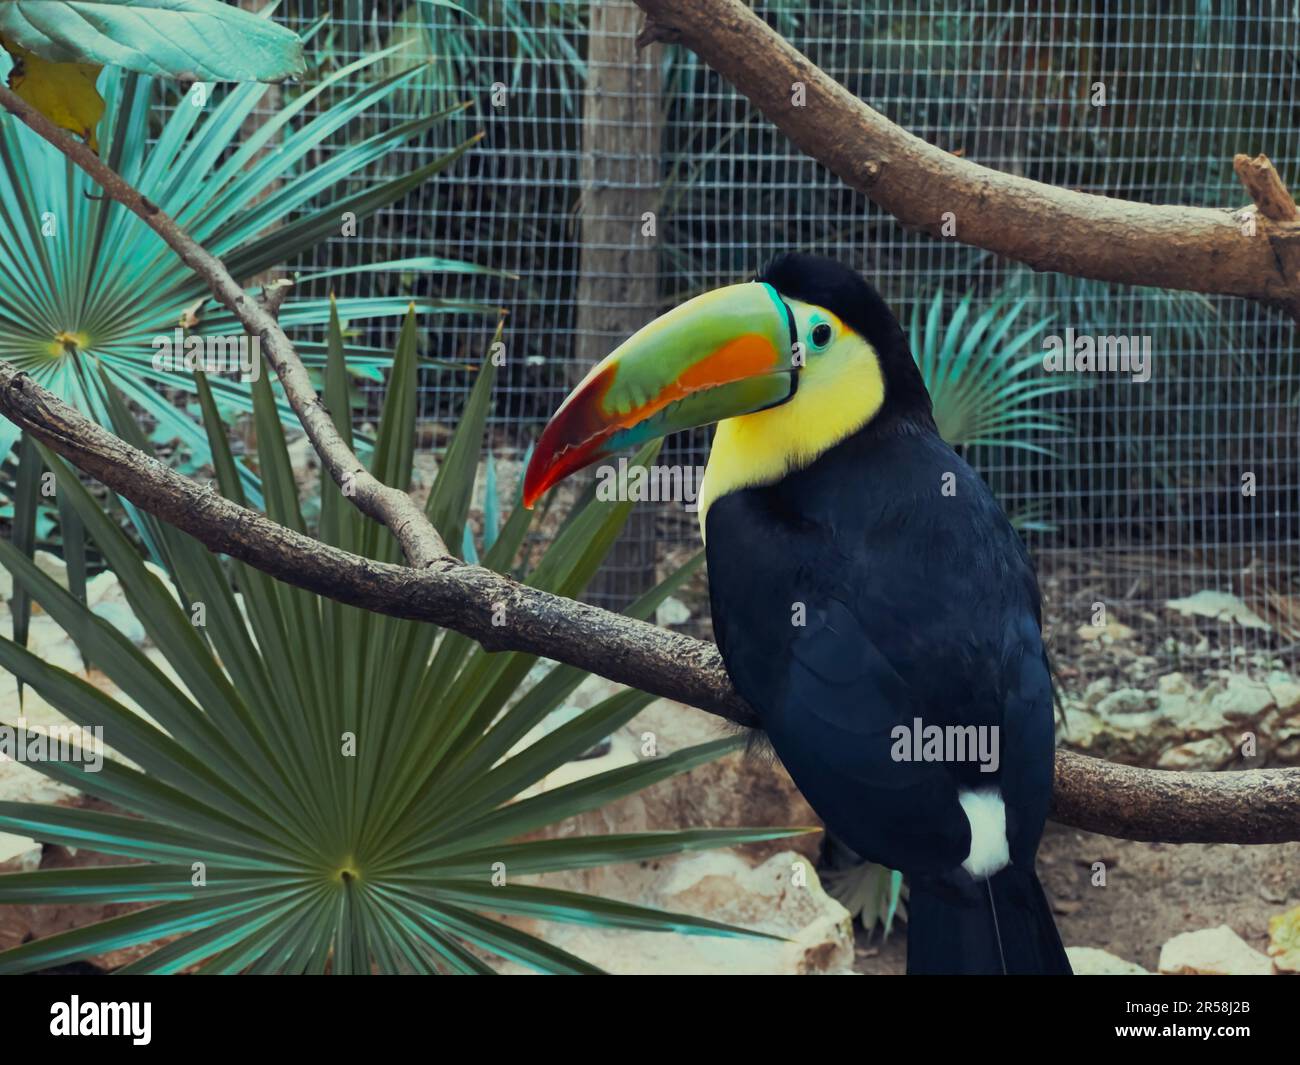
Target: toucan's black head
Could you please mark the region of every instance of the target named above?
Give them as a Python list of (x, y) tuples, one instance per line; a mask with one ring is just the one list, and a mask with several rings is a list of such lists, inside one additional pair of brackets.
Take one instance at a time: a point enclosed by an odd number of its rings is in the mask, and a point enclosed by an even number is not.
[(886, 304), (863, 278), (844, 265), (810, 254), (785, 254), (772, 261), (758, 279), (700, 294), (649, 323), (603, 359), (567, 398), (543, 431), (525, 478), (524, 501), (529, 506), (552, 485), (573, 472), (614, 453), (681, 429), (716, 423), (718, 427), (700, 506), (702, 516), (711, 492), (774, 481), (815, 461), (820, 455), (848, 438), (862, 439), (897, 428), (933, 429), (930, 400), (900, 327)]
[(831, 312), (872, 346), (879, 360), (885, 384), (885, 403), (876, 418), (877, 424), (906, 415), (928, 423), (932, 419), (930, 398), (905, 336), (892, 310), (876, 290), (858, 272), (838, 261), (811, 253), (789, 252), (774, 257), (755, 279), (771, 285), (785, 298), (818, 307)]

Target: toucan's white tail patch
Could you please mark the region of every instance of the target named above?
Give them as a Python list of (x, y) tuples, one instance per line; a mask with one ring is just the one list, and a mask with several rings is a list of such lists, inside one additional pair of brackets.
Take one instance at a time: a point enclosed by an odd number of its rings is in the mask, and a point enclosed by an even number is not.
[(977, 791), (959, 790), (959, 801), (970, 825), (971, 835), (970, 851), (962, 866), (975, 879), (987, 879), (1009, 864), (1009, 850), (1006, 832), (1005, 808), (1000, 792), (996, 787)]

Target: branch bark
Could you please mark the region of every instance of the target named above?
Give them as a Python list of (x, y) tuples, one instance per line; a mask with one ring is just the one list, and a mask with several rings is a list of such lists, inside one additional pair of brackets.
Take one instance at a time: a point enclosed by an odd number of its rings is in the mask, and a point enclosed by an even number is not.
[[(491, 650), (517, 650), (544, 656), (701, 709), (739, 725), (756, 726), (756, 715), (732, 688), (716, 648), (707, 643), (529, 587), (488, 570), (446, 556), (423, 569), (385, 564), (347, 553), (290, 530), (193, 482), (99, 427), (7, 363), (0, 361), (0, 412), (79, 468), (147, 511), (191, 535), (213, 551), (232, 556), (279, 579), (344, 603), (393, 616), (433, 623), (466, 634)], [(1136, 768), (1057, 751), (1053, 818), (1063, 824), (1125, 838), (1179, 842), (1267, 843), (1300, 840), (1300, 769), (1253, 770), (1233, 773), (1175, 773)], [(492, 623), (498, 604), (504, 606), (505, 626)]]
[(406, 492), (383, 484), (366, 469), (338, 432), (330, 414), (313, 387), (308, 372), (277, 320), (276, 311), (285, 291), (282, 285), (264, 302), (251, 297), (229, 274), (222, 261), (195, 242), (174, 220), (107, 165), (89, 147), (72, 137), (7, 87), (0, 85), (0, 105), (26, 124), (99, 183), (108, 197), (132, 212), (161, 237), (177, 256), (208, 284), (215, 298), (229, 309), (251, 335), (259, 336), (261, 350), (280, 381), (287, 398), (324, 466), (362, 512), (390, 527), (411, 566), (425, 567), (448, 555), (447, 548), (423, 511)]
[[(1037, 269), (1138, 286), (1153, 286), (1258, 299), (1300, 318), (1300, 221), (1274, 217), (1263, 210), (1255, 235), (1246, 235), (1232, 210), (1138, 203), (1056, 187), (990, 169), (923, 141), (860, 101), (787, 42), (740, 0), (635, 0), (648, 16), (643, 41), (679, 40), (736, 87), (797, 146), (906, 225), (941, 239), (954, 239), (998, 253)], [(949, 212), (956, 226), (955, 237), (946, 237), (941, 230)], [(795, 97), (795, 86), (803, 85), (802, 104)]]
[(1267, 156), (1262, 154), (1254, 158), (1244, 154), (1236, 154), (1233, 161), (1234, 170), (1261, 213), (1271, 220), (1279, 222), (1294, 222), (1299, 217), (1295, 203), (1280, 176)]

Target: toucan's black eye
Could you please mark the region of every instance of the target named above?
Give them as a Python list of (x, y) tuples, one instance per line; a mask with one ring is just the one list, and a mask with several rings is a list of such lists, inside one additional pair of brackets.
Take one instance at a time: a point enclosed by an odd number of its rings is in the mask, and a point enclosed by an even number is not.
[(812, 331), (811, 336), (812, 343), (815, 347), (822, 348), (829, 344), (832, 338), (833, 332), (831, 325), (823, 322), (816, 325)]

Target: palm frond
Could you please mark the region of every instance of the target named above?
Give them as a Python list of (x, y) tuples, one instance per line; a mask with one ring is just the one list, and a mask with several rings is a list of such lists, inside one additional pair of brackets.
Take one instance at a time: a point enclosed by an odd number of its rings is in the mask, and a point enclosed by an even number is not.
[[(491, 972), (494, 957), (548, 972), (591, 972), (595, 967), (509, 922), (514, 918), (715, 936), (760, 935), (691, 915), (669, 913), (538, 884), (537, 874), (658, 858), (686, 851), (781, 838), (797, 828), (698, 829), (535, 839), (537, 831), (733, 750), (740, 740), (721, 740), (600, 773), (539, 793), (537, 782), (634, 717), (651, 697), (620, 690), (549, 733), (538, 727), (584, 679), (582, 671), (558, 665), (520, 695), (536, 657), (517, 653), (488, 654), (454, 632), (356, 609), (274, 581), (241, 563), (216, 557), (167, 525), (153, 525), (168, 579), (162, 580), (59, 457), (45, 453), (66, 502), (126, 591), (129, 606), (166, 662), (166, 671), (9, 544), (0, 540), (0, 563), (121, 690), (117, 697), (1, 638), (0, 663), (107, 751), (98, 767), (71, 746), (31, 766), (110, 805), (110, 810), (0, 802), (0, 830), (121, 857), (120, 865), (0, 875), (0, 903), (139, 903), (145, 909), (19, 946), (0, 955), (0, 973), (35, 970), (129, 946), (163, 943), (126, 968), (132, 972)], [(592, 501), (575, 516), (523, 579), (570, 596), (587, 584), (627, 518), (629, 504)], [(439, 472), (428, 512), (450, 543), (459, 542), (482, 449), (494, 370), (486, 359)], [(414, 312), (404, 321), (370, 468), (390, 484), (410, 484), (416, 408)], [(307, 529), (270, 385), (261, 378), (251, 392), (266, 512), (278, 522)], [(390, 532), (358, 514), (331, 479), (324, 478), (318, 532), (323, 541), (381, 559), (400, 557)], [(241, 462), (233, 456), (209, 381), (199, 375), (197, 393), (221, 491), (245, 501)], [(328, 333), (325, 397), (344, 431), (350, 396), (340, 320), (334, 313)], [(509, 571), (531, 523), (515, 491), (513, 509), (483, 548), (483, 563)], [(645, 617), (686, 578), (689, 570), (672, 576), (629, 608)], [(118, 421), (114, 428), (134, 441), (141, 433)]]

